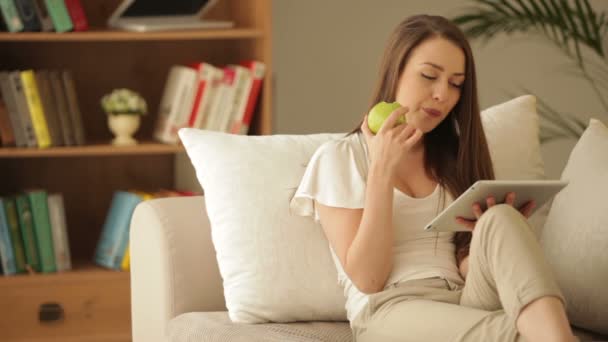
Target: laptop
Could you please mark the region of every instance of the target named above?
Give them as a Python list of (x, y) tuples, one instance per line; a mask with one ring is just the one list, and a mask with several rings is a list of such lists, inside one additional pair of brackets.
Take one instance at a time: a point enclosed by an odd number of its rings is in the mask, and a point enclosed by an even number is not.
[(208, 20), (201, 19), (219, 0), (123, 0), (107, 21), (108, 27), (125, 30), (141, 32), (171, 30), (198, 29), (215, 29), (230, 28), (234, 26), (234, 22), (230, 21)]

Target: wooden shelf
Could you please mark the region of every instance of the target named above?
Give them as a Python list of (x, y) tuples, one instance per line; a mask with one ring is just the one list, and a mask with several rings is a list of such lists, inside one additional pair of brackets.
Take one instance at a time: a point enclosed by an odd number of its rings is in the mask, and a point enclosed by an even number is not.
[(185, 151), (182, 145), (172, 145), (153, 142), (142, 142), (134, 146), (127, 146), (119, 147), (107, 144), (95, 144), (80, 146), (57, 147), (43, 148), (0, 148), (0, 158), (24, 158), (47, 157), (75, 157), (98, 156), (140, 155), (167, 154), (172, 154)]
[(128, 280), (130, 276), (129, 271), (123, 271), (107, 269), (97, 265), (90, 261), (76, 261), (73, 266), (72, 270), (60, 272), (27, 274), (27, 273), (18, 274), (0, 277), (0, 288), (4, 285), (8, 285), (16, 283), (36, 283), (44, 280), (49, 282), (78, 280), (81, 281), (94, 281), (99, 280), (122, 279)]
[(172, 41), (185, 40), (202, 40), (225, 39), (250, 39), (263, 38), (264, 34), (262, 30), (258, 29), (240, 28), (232, 29), (183, 30), (150, 32), (136, 32), (98, 29), (81, 32), (68, 32), (64, 33), (46, 32), (30, 32), (8, 33), (4, 32), (0, 33), (0, 42), (34, 42), (38, 41), (49, 42), (105, 41), (111, 42), (122, 41), (140, 41), (157, 40), (161, 41), (166, 40)]

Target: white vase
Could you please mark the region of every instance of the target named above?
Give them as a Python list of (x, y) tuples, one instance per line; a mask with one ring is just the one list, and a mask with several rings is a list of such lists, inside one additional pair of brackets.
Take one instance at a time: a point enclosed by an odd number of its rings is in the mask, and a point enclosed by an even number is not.
[(138, 129), (140, 125), (140, 115), (134, 114), (107, 114), (108, 120), (108, 127), (115, 137), (112, 141), (112, 144), (116, 146), (129, 146), (136, 145), (137, 141), (132, 136)]

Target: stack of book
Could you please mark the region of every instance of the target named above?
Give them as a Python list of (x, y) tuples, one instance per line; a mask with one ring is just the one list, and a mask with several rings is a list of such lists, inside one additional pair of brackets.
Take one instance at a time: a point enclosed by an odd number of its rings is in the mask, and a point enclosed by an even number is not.
[(117, 270), (129, 270), (130, 264), (129, 250), (128, 245), (131, 219), (136, 206), (143, 201), (156, 198), (186, 196), (192, 196), (197, 194), (189, 191), (163, 190), (153, 193), (133, 190), (131, 191), (116, 191), (113, 196), (96, 249), (94, 259), (95, 263), (106, 268)]
[(7, 31), (13, 33), (20, 32), (53, 31), (59, 33), (73, 31), (85, 31), (89, 28), (87, 16), (84, 11), (80, 0), (0, 0), (0, 30)]
[(67, 70), (26, 70), (22, 71), (0, 71), (0, 140), (3, 147), (31, 147), (46, 148), (52, 146), (68, 146), (85, 144), (85, 133), (73, 78), (71, 72)]
[(188, 127), (211, 130), (235, 134), (247, 134), (250, 126), (266, 69), (265, 64), (259, 61), (247, 60), (235, 65), (229, 65), (222, 67), (217, 67), (208, 63), (200, 62), (192, 63), (186, 66), (175, 65), (170, 68), (159, 107), (158, 117), (154, 137), (161, 142), (175, 144), (179, 141), (177, 133), (180, 128)]
[(20, 193), (12, 196), (0, 197), (0, 257), (2, 269), (2, 274), (7, 275), (29, 272), (37, 272), (48, 273), (67, 270), (71, 269), (70, 251), (67, 231), (63, 198), (61, 194), (49, 194), (43, 190), (37, 190)]

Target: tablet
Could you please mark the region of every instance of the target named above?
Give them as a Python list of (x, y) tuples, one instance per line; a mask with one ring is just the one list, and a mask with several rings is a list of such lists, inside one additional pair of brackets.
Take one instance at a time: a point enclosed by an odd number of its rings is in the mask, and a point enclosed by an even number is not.
[(201, 17), (211, 9), (217, 2), (216, 0), (123, 0), (110, 17), (107, 22), (109, 27), (141, 32), (165, 30), (190, 29), (206, 29), (229, 28), (234, 26), (234, 23), (230, 21), (208, 20), (201, 20)]
[(472, 210), (473, 203), (479, 203), (485, 212), (486, 206), (486, 198), (492, 194), (495, 198), (497, 203), (503, 203), (507, 193), (511, 192), (515, 192), (515, 200), (514, 207), (519, 208), (527, 202), (531, 200), (535, 201), (536, 205), (532, 213), (542, 206), (566, 186), (569, 182), (557, 180), (482, 180), (476, 182), (429, 223), (425, 227), (425, 231), (468, 231), (470, 230), (456, 222), (456, 217), (462, 217), (468, 219), (475, 219)]

